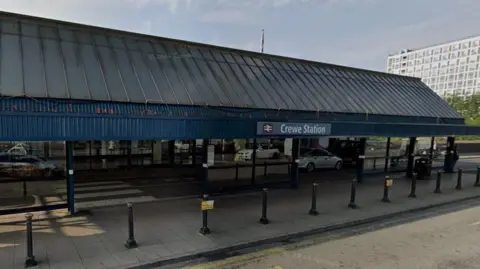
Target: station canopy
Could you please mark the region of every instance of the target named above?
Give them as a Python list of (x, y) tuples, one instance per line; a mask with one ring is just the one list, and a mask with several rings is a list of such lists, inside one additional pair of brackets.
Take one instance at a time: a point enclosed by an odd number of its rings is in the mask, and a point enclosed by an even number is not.
[(394, 122), (400, 117), (412, 123), (433, 123), (464, 124), (463, 118), (418, 78), (407, 77), (329, 64), (158, 37), (8, 13), (0, 13), (1, 38), (0, 47), (0, 99), (5, 100), (12, 97), (36, 100), (50, 100), (100, 102), (123, 104), (144, 104), (160, 106), (198, 107), (243, 109), (247, 111), (270, 111), (298, 113), (313, 113), (331, 115), (360, 115), (367, 120), (373, 116), (391, 116), (389, 122)]

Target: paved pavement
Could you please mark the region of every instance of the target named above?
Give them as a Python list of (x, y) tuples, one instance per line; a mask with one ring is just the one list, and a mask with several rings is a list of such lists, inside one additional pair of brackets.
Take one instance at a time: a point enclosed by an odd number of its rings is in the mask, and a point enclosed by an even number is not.
[(354, 231), (343, 231), (307, 238), (299, 242), (282, 246), (228, 258), (213, 262), (183, 267), (187, 269), (213, 269), (217, 268), (228, 269), (288, 269), (292, 268), (313, 269), (334, 269), (345, 268), (368, 269), (382, 269), (386, 268), (395, 269), (413, 268), (432, 269), (474, 269), (479, 268), (480, 260), (480, 247), (478, 243), (480, 239), (478, 231), (480, 227), (480, 203), (476, 200), (458, 208), (446, 208), (447, 212), (440, 215), (422, 213), (421, 220), (416, 216), (409, 218), (400, 218), (392, 219), (364, 227), (356, 227)]
[[(435, 181), (419, 181), (417, 188), (418, 199), (407, 198), (410, 184), (407, 180), (399, 178), (395, 181), (391, 194), (392, 203), (388, 204), (380, 202), (383, 188), (383, 178), (370, 178), (358, 188), (357, 204), (361, 207), (357, 210), (347, 209), (350, 186), (349, 182), (324, 183), (319, 186), (318, 201), (319, 216), (314, 217), (307, 214), (310, 206), (310, 197), (311, 189), (306, 187), (298, 190), (273, 190), (269, 192), (269, 203), (268, 214), (271, 224), (267, 225), (259, 224), (261, 199), (259, 193), (249, 193), (215, 198), (215, 209), (209, 213), (209, 224), (212, 234), (206, 237), (198, 233), (201, 224), (200, 203), (199, 199), (191, 199), (141, 204), (134, 205), (136, 238), (140, 248), (126, 251), (123, 245), (127, 236), (127, 219), (125, 207), (116, 207), (96, 209), (74, 217), (48, 219), (34, 222), (34, 251), (41, 268), (124, 268), (182, 257), (256, 242), (310, 230), (416, 208), (480, 195), (480, 189), (473, 187), (474, 174), (465, 174), (464, 190), (458, 191), (453, 188), (455, 175), (445, 176), (443, 184), (444, 194), (432, 194)], [(24, 223), (5, 223), (0, 225), (0, 260), (3, 268), (22, 268), (25, 255), (25, 240)], [(48, 212), (46, 217), (55, 217), (56, 212)]]

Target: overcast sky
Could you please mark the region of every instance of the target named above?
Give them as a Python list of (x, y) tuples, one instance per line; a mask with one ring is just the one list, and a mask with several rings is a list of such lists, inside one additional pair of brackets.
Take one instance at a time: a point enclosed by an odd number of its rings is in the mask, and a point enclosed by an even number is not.
[(480, 34), (479, 0), (0, 0), (1, 10), (52, 18), (156, 35), (257, 51), (260, 50), (261, 29), (265, 28), (265, 52), (326, 62), (384, 71), (387, 56), (404, 48), (415, 48), (473, 35)]

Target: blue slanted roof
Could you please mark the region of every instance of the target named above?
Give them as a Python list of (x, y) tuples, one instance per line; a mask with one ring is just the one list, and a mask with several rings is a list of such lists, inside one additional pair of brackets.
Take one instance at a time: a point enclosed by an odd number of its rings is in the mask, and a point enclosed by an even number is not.
[[(215, 108), (223, 107), (275, 111), (313, 112), (324, 115), (359, 115), (363, 118), (378, 116), (401, 116), (413, 123), (426, 122), (419, 119), (431, 119), (438, 123), (444, 122), (462, 124), (463, 118), (430, 89), (418, 79), (328, 64), (169, 39), (8, 13), (0, 13), (1, 38), (0, 43), (0, 93), (1, 97), (20, 97), (94, 101), (159, 105), (166, 107), (173, 105)], [(392, 117), (390, 121), (395, 122), (401, 118)]]

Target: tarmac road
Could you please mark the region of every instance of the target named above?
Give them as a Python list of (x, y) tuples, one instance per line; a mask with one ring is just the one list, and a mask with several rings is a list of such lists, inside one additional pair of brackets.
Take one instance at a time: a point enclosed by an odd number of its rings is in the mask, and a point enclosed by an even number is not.
[(302, 239), (298, 242), (256, 251), (206, 263), (182, 267), (192, 269), (212, 269), (217, 268), (234, 269), (336, 269), (341, 268), (350, 269), (393, 269), (398, 268), (413, 269), (417, 268), (428, 269), (480, 269), (480, 202), (473, 201), (456, 205), (439, 208), (433, 211), (413, 214), (393, 219), (376, 224), (322, 235), (315, 237)]

